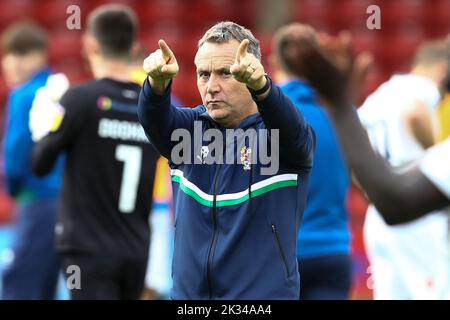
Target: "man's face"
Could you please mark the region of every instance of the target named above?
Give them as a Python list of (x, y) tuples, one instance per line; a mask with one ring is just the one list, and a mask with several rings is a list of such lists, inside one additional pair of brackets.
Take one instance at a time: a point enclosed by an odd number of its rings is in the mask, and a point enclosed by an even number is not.
[(11, 53), (5, 54), (2, 58), (1, 65), (2, 63), (2, 73), (4, 77), (6, 83), (8, 87), (13, 88), (24, 83), (37, 72), (41, 69), (46, 66), (46, 53), (39, 51), (32, 51), (25, 54)]
[(8, 53), (3, 56), (1, 61), (2, 69), (2, 74), (5, 80), (6, 85), (10, 88), (13, 88), (25, 82), (27, 78), (26, 70), (24, 70), (23, 58), (24, 57), (18, 54)]
[(195, 62), (197, 69), (197, 84), (203, 103), (209, 115), (217, 122), (225, 127), (233, 127), (238, 125), (242, 120), (256, 111), (256, 106), (245, 84), (237, 81), (230, 73), (230, 68), (234, 63), (237, 50), (239, 46), (239, 42), (235, 40), (228, 41), (230, 42), (220, 44), (207, 42), (200, 47), (196, 55)]

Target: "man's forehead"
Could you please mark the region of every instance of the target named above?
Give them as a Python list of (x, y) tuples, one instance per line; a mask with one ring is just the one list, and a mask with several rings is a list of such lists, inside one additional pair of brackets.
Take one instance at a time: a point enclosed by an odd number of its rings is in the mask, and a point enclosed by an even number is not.
[(225, 66), (230, 65), (234, 63), (237, 50), (239, 43), (235, 40), (228, 41), (230, 42), (220, 44), (207, 42), (202, 45), (197, 52), (195, 59), (195, 63), (197, 67), (204, 66), (209, 66), (213, 65), (215, 68), (219, 65)]
[(216, 57), (212, 57), (206, 58), (198, 57), (195, 62), (197, 69), (215, 69), (230, 68), (230, 67), (234, 62), (234, 57), (230, 58), (231, 57), (221, 56), (214, 56)]

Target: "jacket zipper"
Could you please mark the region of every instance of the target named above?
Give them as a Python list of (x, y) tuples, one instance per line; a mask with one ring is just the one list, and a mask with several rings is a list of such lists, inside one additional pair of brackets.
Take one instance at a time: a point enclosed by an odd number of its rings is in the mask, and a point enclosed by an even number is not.
[(253, 174), (253, 164), (250, 164), (249, 182), (249, 197), (250, 213), (252, 210), (252, 191), (253, 177), (252, 172)]
[(286, 275), (287, 278), (289, 275), (288, 269), (285, 256), (280, 243), (278, 235), (276, 230), (276, 226), (273, 224), (270, 226), (272, 227), (272, 231), (276, 244), (278, 250), (280, 255), (281, 259)]
[(212, 214), (213, 224), (213, 238), (209, 250), (208, 254), (207, 269), (207, 281), (208, 285), (209, 299), (211, 300), (213, 295), (212, 284), (212, 262), (214, 254), (216, 244), (218, 236), (218, 227), (217, 208), (216, 204), (217, 200), (218, 178), (221, 167), (220, 164), (215, 174), (214, 181), (213, 207), (212, 210), (213, 216)]

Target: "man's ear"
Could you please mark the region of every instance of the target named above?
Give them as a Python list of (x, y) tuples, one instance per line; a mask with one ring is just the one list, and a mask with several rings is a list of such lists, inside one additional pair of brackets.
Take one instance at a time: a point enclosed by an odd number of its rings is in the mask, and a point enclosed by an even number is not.
[[(134, 62), (136, 62), (141, 59), (141, 55), (143, 59), (141, 60), (145, 59), (146, 55), (144, 58), (144, 50), (142, 46), (138, 41), (134, 41), (132, 45), (131, 52), (131, 60)], [(140, 65), (142, 61), (139, 61)]]
[(439, 67), (439, 77), (438, 82), (439, 80), (439, 86), (442, 87), (444, 86), (444, 82), (449, 73), (449, 63), (448, 61), (444, 61), (440, 63), (438, 69)]
[(99, 55), (100, 53), (100, 48), (98, 42), (91, 34), (87, 33), (85, 33), (82, 37), (82, 45), (83, 55), (87, 57), (90, 57), (94, 55)]

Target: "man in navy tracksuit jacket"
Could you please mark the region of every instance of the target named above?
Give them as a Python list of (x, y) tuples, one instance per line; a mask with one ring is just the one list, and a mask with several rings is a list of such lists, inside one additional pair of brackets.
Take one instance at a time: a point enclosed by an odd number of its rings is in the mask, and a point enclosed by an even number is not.
[[(178, 66), (174, 55), (163, 41), (159, 42), (160, 48), (144, 60), (144, 69), (149, 75), (141, 92), (138, 111), (140, 120), (150, 140), (163, 155), (168, 158), (171, 166), (175, 207), (175, 238), (173, 264), (173, 282), (172, 299), (298, 299), (300, 282), (296, 254), (297, 233), (307, 194), (309, 174), (315, 142), (314, 133), (298, 110), (281, 91), (264, 73), (260, 60), (259, 44), (249, 30), (231, 22), (222, 22), (212, 27), (199, 42), (199, 48), (195, 61), (197, 68), (197, 84), (204, 104), (192, 109), (173, 107), (170, 100), (171, 78), (178, 72)], [(175, 164), (172, 149), (178, 142), (170, 140), (174, 129), (184, 129), (194, 136), (191, 142), (192, 147), (197, 138), (193, 130), (198, 124), (202, 132), (214, 128), (225, 134), (225, 129), (254, 129), (258, 134), (263, 129), (279, 129), (279, 160), (279, 169), (275, 174), (264, 175), (261, 170), (263, 166), (259, 160), (249, 165), (242, 161), (251, 146), (247, 145), (233, 153), (235, 164), (205, 163), (204, 154), (191, 147), (190, 159), (201, 158), (200, 163), (184, 162)], [(257, 135), (257, 144), (277, 142), (270, 133), (268, 137)], [(209, 145), (200, 137), (202, 146)]]

